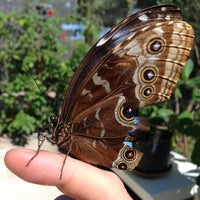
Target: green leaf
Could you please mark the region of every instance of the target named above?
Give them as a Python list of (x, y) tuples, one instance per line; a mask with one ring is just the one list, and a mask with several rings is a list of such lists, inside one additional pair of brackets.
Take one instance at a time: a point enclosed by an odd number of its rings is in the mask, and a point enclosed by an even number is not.
[(152, 111), (151, 116), (148, 116), (151, 123), (152, 123), (156, 125), (160, 125), (164, 123), (167, 123), (169, 121), (169, 117), (174, 114), (174, 111), (170, 109), (160, 108), (155, 109), (157, 110)]
[(192, 78), (187, 81), (186, 84), (189, 88), (191, 88), (198, 87), (199, 89), (200, 85), (200, 77), (198, 76), (193, 78)]
[(185, 82), (186, 81), (188, 80), (190, 76), (193, 71), (194, 67), (194, 63), (192, 59), (190, 59), (192, 58), (188, 59), (184, 67), (183, 66), (182, 74), (182, 78)]
[(184, 111), (178, 115), (178, 119), (181, 120), (194, 120), (194, 116), (191, 112), (185, 111)]
[(23, 111), (19, 111), (21, 112), (18, 112), (15, 118), (11, 124), (10, 122), (10, 128), (14, 129), (18, 131), (20, 131), (20, 133), (26, 132), (24, 133), (29, 134), (30, 134), (30, 133), (35, 130), (34, 129), (35, 118), (31, 116), (30, 115), (25, 113)]
[(178, 98), (182, 98), (182, 95), (181, 91), (179, 87), (175, 87), (174, 93)]
[(200, 100), (200, 88), (196, 88), (196, 86), (192, 91), (192, 99), (194, 102), (198, 102), (199, 104)]
[(177, 121), (175, 127), (176, 125), (177, 130), (181, 133), (189, 135), (191, 134), (191, 127), (193, 124), (194, 119), (194, 115), (191, 113), (187, 111), (183, 111), (183, 112), (179, 114), (177, 119), (179, 120)]
[(173, 115), (174, 113), (174, 111), (170, 109), (168, 109), (162, 108), (158, 110), (158, 114), (159, 116), (168, 117), (169, 115)]

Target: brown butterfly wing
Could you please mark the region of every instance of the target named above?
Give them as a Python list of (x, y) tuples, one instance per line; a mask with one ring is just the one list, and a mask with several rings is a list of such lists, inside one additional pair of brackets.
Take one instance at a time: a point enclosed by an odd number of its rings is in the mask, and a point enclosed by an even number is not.
[[(135, 124), (135, 113), (139, 108), (169, 99), (170, 96), (181, 73), (181, 69), (188, 57), (193, 42), (194, 34), (192, 28), (185, 22), (181, 20), (181, 12), (174, 6), (158, 6), (140, 12), (127, 18), (97, 42), (82, 62), (72, 79), (71, 83), (65, 97), (61, 113), (61, 120), (67, 128), (70, 124), (73, 137), (71, 152), (84, 161), (111, 167), (111, 166), (126, 169), (131, 169), (137, 165), (143, 154), (136, 150), (132, 149), (130, 144), (125, 142), (133, 142), (136, 138), (128, 136), (128, 130), (147, 131), (149, 127), (148, 123), (144, 120), (140, 119)], [(127, 108), (131, 110), (131, 117), (124, 112)]]
[[(128, 142), (129, 143), (136, 142), (135, 138), (128, 136), (128, 131), (131, 129), (137, 130), (137, 132), (142, 131), (149, 131), (149, 124), (145, 119), (141, 118), (135, 118), (128, 123), (123, 120), (119, 113), (120, 111), (116, 105), (121, 104), (121, 96), (117, 95), (111, 97), (104, 102), (97, 104), (91, 108), (91, 112), (86, 114), (88, 116), (82, 115), (83, 118), (81, 122), (73, 125), (74, 135), (74, 140), (72, 144), (71, 153), (75, 155), (82, 160), (89, 163), (122, 169), (130, 170), (137, 166), (143, 154), (125, 143)], [(137, 123), (133, 122), (137, 119)]]
[[(105, 58), (96, 66), (98, 70), (94, 70), (90, 73), (95, 72), (90, 79), (85, 80), (82, 91), (81, 90), (73, 111), (73, 123), (81, 123), (83, 117), (88, 115), (101, 104), (101, 106), (107, 103), (107, 99), (115, 96), (124, 97), (123, 103), (125, 103), (131, 106), (133, 110), (137, 110), (142, 107), (164, 101), (169, 99), (181, 74), (182, 68), (189, 55), (194, 36), (193, 31), (190, 25), (183, 21), (166, 21), (149, 25), (141, 30), (136, 31), (130, 36), (119, 44), (108, 53), (106, 58)], [(116, 118), (113, 113), (115, 109), (110, 113), (113, 117), (112, 122), (114, 122)]]
[[(94, 138), (96, 139), (81, 137), (76, 135), (75, 138), (74, 142), (72, 144), (72, 149), (71, 153), (73, 154), (85, 162), (97, 165), (104, 166), (112, 168), (116, 168), (126, 170), (131, 170), (135, 168), (138, 164), (141, 159), (143, 154), (139, 151), (130, 147), (123, 145), (123, 143), (125, 139), (123, 137), (121, 138), (104, 139), (100, 138)], [(134, 140), (129, 141), (134, 143)]]
[[(99, 40), (91, 49), (85, 57), (75, 73), (67, 90), (63, 104), (61, 115), (64, 121), (69, 122), (75, 115), (74, 111), (79, 105), (79, 101), (82, 97), (80, 96), (86, 85), (92, 78), (97, 71), (102, 67), (102, 63), (104, 63), (106, 59), (113, 55), (113, 49), (119, 50), (117, 46), (119, 45), (130, 36), (134, 34), (135, 31), (142, 32), (142, 28), (144, 28), (148, 25), (154, 25), (157, 23), (169, 20), (173, 21), (182, 19), (181, 12), (176, 6), (170, 5), (164, 6), (159, 6), (148, 8), (128, 17), (120, 23)], [(125, 63), (127, 62), (125, 57), (124, 59)], [(90, 105), (88, 102), (88, 108)]]

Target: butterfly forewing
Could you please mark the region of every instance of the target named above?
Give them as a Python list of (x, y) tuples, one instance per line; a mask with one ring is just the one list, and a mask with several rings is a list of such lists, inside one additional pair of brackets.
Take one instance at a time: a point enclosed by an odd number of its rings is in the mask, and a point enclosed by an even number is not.
[[(181, 12), (177, 7), (170, 5), (158, 6), (146, 9), (128, 17), (120, 23), (99, 40), (92, 48), (83, 60), (74, 75), (65, 96), (60, 117), (58, 121), (60, 123), (54, 129), (54, 133), (53, 137), (57, 143), (67, 148), (70, 146), (70, 151), (80, 159), (90, 163), (130, 170), (136, 167), (142, 156), (142, 152), (132, 148), (132, 143), (137, 141), (133, 134), (129, 135), (130, 132), (139, 134), (149, 131), (149, 124), (145, 119), (137, 118), (139, 109), (145, 106), (168, 100), (181, 73), (182, 68), (188, 57), (193, 43), (194, 35), (192, 27), (182, 20)], [(62, 125), (62, 131), (55, 130)]]
[(65, 121), (69, 121), (74, 116), (73, 114), (74, 108), (78, 102), (78, 99), (80, 99), (80, 95), (86, 84), (99, 69), (101, 67), (101, 63), (105, 61), (110, 55), (112, 50), (118, 45), (128, 38), (130, 36), (135, 33), (136, 30), (140, 30), (145, 27), (149, 25), (168, 20), (182, 20), (181, 12), (176, 6), (170, 5), (166, 5), (164, 6), (157, 6), (152, 8), (148, 8), (135, 14), (130, 16), (124, 20), (112, 29), (95, 44), (88, 53), (85, 57), (81, 63), (72, 79), (71, 83), (68, 88), (65, 97), (62, 109), (61, 115)]

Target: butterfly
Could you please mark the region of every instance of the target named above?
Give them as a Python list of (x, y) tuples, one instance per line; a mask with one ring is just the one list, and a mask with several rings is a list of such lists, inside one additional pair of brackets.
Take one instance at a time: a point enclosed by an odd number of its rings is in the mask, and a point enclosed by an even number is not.
[(140, 11), (128, 17), (122, 21), (101, 38), (97, 42), (91, 49), (85, 57), (76, 71), (65, 94), (60, 116), (51, 118), (53, 132), (52, 136), (49, 140), (64, 148), (79, 159), (86, 162), (107, 167), (112, 167), (125, 170), (131, 170), (135, 168), (141, 160), (143, 153), (135, 148), (133, 144), (139, 142), (137, 136), (141, 134), (148, 133), (150, 125), (146, 119), (138, 116), (138, 110), (143, 107), (165, 101), (169, 99), (181, 74), (182, 68), (189, 56), (194, 38), (194, 33), (192, 27), (186, 22), (182, 20), (181, 10), (173, 5), (162, 5), (148, 8)]

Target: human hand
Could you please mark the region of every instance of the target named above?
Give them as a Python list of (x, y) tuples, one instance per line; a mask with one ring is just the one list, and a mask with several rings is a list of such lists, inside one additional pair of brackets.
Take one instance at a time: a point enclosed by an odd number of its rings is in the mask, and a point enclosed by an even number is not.
[(27, 168), (26, 165), (35, 153), (35, 151), (27, 149), (19, 149), (12, 149), (6, 153), (5, 158), (5, 163), (9, 170), (24, 180), (28, 182), (37, 184), (46, 185), (56, 186), (59, 190), (68, 196), (78, 200), (111, 200), (115, 199), (124, 200), (130, 200), (132, 199), (127, 192), (121, 180), (114, 173), (99, 169), (93, 166), (81, 161), (72, 158), (68, 156), (63, 170), (62, 179), (59, 179), (61, 171), (61, 169), (65, 156), (64, 154), (53, 153), (45, 151), (40, 151), (38, 155), (30, 163)]

